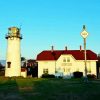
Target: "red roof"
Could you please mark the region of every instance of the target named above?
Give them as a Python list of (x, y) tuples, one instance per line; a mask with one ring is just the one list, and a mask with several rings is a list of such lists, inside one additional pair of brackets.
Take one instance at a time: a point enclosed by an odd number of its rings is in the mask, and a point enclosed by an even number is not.
[[(39, 54), (37, 56), (37, 60), (56, 60), (62, 55), (69, 54), (73, 56), (76, 60), (84, 60), (84, 50), (79, 51), (81, 50), (54, 50), (53, 52), (50, 50), (46, 51), (43, 51)], [(96, 53), (95, 53), (90, 50), (88, 50), (86, 51), (87, 55), (87, 60), (98, 60), (97, 57)]]
[(26, 68), (21, 68), (21, 72), (25, 72), (26, 70)]

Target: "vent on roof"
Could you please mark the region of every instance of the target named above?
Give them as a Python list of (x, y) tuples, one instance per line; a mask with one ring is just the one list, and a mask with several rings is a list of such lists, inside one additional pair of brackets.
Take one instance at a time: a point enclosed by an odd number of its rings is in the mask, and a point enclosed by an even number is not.
[(65, 46), (65, 50), (67, 50), (67, 46)]
[(82, 51), (82, 46), (80, 44), (80, 51)]
[(51, 52), (55, 51), (54, 50), (54, 46), (51, 46)]

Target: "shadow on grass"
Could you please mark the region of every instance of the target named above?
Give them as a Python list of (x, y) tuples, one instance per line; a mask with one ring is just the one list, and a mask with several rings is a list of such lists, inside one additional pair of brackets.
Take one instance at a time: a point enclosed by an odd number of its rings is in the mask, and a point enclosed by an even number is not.
[(22, 100), (24, 99), (20, 96), (18, 86), (16, 82), (16, 79), (14, 78), (10, 78), (0, 77), (0, 100)]
[[(21, 87), (20, 91), (21, 95), (27, 100), (90, 100), (88, 99), (94, 100), (98, 100), (100, 99), (99, 94), (100, 96), (100, 88), (99, 84), (91, 82), (87, 83), (88, 84), (83, 83), (83, 80), (77, 79), (66, 80), (64, 79), (35, 79), (31, 78), (26, 80), (28, 81), (26, 83), (24, 79), (25, 86), (24, 84), (25, 87), (20, 83), (20, 86), (24, 88), (22, 89)], [(28, 88), (25, 88), (26, 86)], [(30, 88), (31, 87), (33, 88)]]
[(74, 79), (69, 80), (63, 79), (43, 79), (29, 78), (23, 79), (25, 78), (3, 78), (5, 79), (0, 79), (0, 99), (3, 100), (99, 100), (100, 98), (100, 81), (97, 82), (91, 81), (87, 84), (83, 83), (83, 80), (78, 79), (74, 80)]

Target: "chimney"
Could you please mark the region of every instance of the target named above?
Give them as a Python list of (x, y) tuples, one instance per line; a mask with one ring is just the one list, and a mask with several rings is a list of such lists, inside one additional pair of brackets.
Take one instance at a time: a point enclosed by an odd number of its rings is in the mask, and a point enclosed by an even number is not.
[(67, 46), (65, 46), (65, 50), (67, 50)]
[(55, 51), (54, 50), (54, 46), (51, 46), (51, 52)]
[(80, 44), (80, 51), (82, 51), (82, 46)]

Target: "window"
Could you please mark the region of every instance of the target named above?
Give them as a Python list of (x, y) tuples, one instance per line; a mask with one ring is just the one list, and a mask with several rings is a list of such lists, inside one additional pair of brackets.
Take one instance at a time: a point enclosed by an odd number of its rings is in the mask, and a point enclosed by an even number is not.
[(28, 71), (30, 71), (30, 68), (28, 68)]
[(67, 61), (68, 62), (70, 62), (70, 58), (68, 56)]
[(66, 72), (70, 72), (70, 68), (66, 68)]
[(7, 62), (7, 67), (10, 68), (11, 66), (11, 62)]
[(64, 73), (65, 72), (65, 68), (63, 68)]
[(63, 62), (66, 62), (66, 60), (67, 59), (63, 58)]
[(43, 74), (48, 74), (48, 69), (43, 69)]

